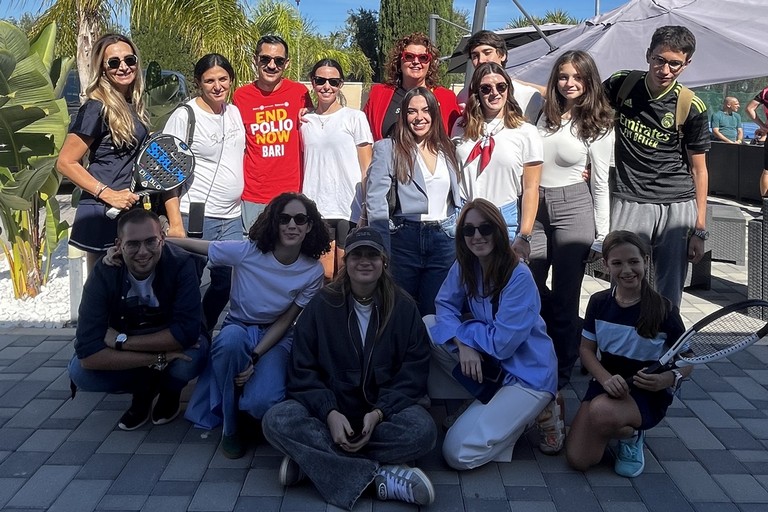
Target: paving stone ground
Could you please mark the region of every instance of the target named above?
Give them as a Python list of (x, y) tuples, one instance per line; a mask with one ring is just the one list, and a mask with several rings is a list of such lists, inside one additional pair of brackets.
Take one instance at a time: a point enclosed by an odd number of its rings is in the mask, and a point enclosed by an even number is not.
[[(66, 365), (72, 354), (72, 330), (0, 330), (0, 506), (3, 510), (87, 512), (93, 510), (128, 511), (322, 511), (339, 510), (324, 503), (311, 484), (283, 489), (276, 478), (281, 455), (263, 441), (253, 446), (245, 457), (235, 461), (224, 458), (217, 449), (220, 431), (196, 430), (182, 418), (158, 428), (150, 425), (129, 433), (116, 429), (117, 420), (131, 402), (128, 396), (81, 392), (70, 401)], [(429, 510), (439, 511), (608, 512), (755, 512), (768, 510), (768, 345), (763, 341), (730, 359), (698, 368), (671, 407), (665, 421), (647, 433), (645, 473), (632, 480), (614, 475), (610, 452), (599, 466), (585, 473), (570, 470), (563, 455), (551, 457), (540, 454), (532, 430), (517, 444), (512, 463), (490, 464), (476, 470), (458, 473), (449, 469), (442, 460), (439, 447), (418, 463), (434, 482), (438, 498)], [(746, 267), (714, 262), (711, 290), (685, 292), (682, 312), (687, 326), (719, 306), (746, 297)], [(567, 423), (571, 421), (588, 381), (577, 369), (571, 385), (565, 390)], [(363, 497), (355, 507), (356, 511), (413, 510), (417, 507)], [(438, 424), (461, 404), (458, 400), (434, 401), (431, 411)], [(590, 295), (608, 284), (586, 277), (583, 285), (582, 312)]]

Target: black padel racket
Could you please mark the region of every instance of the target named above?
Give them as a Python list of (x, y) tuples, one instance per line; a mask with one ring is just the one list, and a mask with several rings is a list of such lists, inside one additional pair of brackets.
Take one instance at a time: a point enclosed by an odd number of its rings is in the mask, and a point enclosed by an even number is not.
[[(159, 133), (149, 138), (140, 151), (134, 163), (134, 170), (129, 189), (134, 193), (139, 186), (141, 190), (136, 193), (141, 196), (156, 193), (170, 191), (182, 185), (194, 173), (195, 158), (188, 144), (173, 135)], [(108, 217), (114, 219), (122, 210), (112, 207), (105, 213)]]
[(646, 369), (645, 373), (659, 373), (677, 367), (714, 362), (749, 347), (768, 333), (768, 322), (763, 318), (768, 318), (768, 302), (760, 300), (747, 300), (723, 308), (707, 316), (693, 325), (679, 339), (658, 361)]

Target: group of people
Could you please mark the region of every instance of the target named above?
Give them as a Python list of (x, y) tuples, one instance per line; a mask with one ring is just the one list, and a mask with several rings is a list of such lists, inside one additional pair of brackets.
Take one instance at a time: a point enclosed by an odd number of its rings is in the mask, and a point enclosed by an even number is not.
[[(237, 89), (228, 103), (235, 74), (226, 57), (212, 53), (200, 59), (193, 70), (200, 95), (172, 114), (163, 131), (191, 141), (196, 160), (194, 177), (179, 193), (161, 197), (168, 226), (152, 211), (133, 207), (140, 198), (128, 189), (132, 162), (148, 132), (138, 51), (128, 38), (108, 34), (95, 43), (86, 102), (73, 122), (57, 168), (83, 190), (69, 242), (88, 252), (89, 276), (85, 286), (70, 374), (75, 389), (133, 393), (132, 405), (118, 423), (125, 430), (170, 422), (180, 413), (180, 390), (198, 376), (185, 417), (201, 428), (222, 427), (221, 452), (234, 459), (245, 455), (251, 418), (260, 421), (265, 438), (285, 454), (278, 477), (287, 486), (309, 478), (328, 502), (349, 509), (369, 486), (379, 498), (429, 505), (435, 491), (426, 473), (408, 464), (430, 451), (438, 440), (435, 423), (425, 408), (430, 360), (474, 396), (449, 424), (441, 452), (455, 470), (511, 459), (515, 443), (529, 426), (539, 423), (541, 451), (553, 455), (564, 449), (571, 465), (582, 470), (599, 462), (610, 439), (620, 439), (615, 471), (630, 478), (643, 472), (643, 432), (660, 422), (686, 370), (650, 375), (642, 371), (683, 331), (679, 310), (687, 262), (701, 257), (705, 238), (707, 118), (702, 102), (694, 97), (686, 119), (673, 118), (682, 86), (676, 81), (696, 50), (693, 35), (683, 27), (660, 27), (647, 50), (648, 72), (618, 72), (601, 84), (596, 64), (587, 52), (567, 51), (556, 61), (546, 87), (516, 82), (506, 73), (504, 39), (486, 30), (472, 35), (466, 49), (475, 69), (468, 88), (457, 95), (438, 85), (438, 49), (421, 33), (398, 39), (389, 58), (386, 83), (374, 86), (362, 112), (344, 106), (342, 66), (330, 58), (317, 61), (309, 76), (316, 105), (305, 87), (282, 76), (290, 61), (287, 42), (275, 34), (262, 37), (253, 56), (257, 79)], [(582, 329), (579, 304), (584, 265), (591, 251), (601, 253), (612, 279), (612, 288), (591, 298)], [(566, 438), (562, 390), (578, 357), (594, 378)], [(103, 214), (110, 206), (125, 210), (114, 222)], [(211, 336), (228, 301), (231, 306), (215, 338)], [(204, 273), (212, 281), (202, 298), (198, 284)], [(647, 280), (653, 258), (658, 294)]]

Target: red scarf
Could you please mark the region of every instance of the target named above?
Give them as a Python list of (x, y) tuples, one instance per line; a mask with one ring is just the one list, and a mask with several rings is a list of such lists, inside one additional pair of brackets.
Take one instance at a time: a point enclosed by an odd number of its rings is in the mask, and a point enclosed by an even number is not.
[(480, 159), (477, 172), (478, 178), (490, 161), (495, 144), (495, 142), (492, 136), (487, 136), (480, 139), (475, 145), (471, 151), (465, 163), (467, 165), (480, 155)]

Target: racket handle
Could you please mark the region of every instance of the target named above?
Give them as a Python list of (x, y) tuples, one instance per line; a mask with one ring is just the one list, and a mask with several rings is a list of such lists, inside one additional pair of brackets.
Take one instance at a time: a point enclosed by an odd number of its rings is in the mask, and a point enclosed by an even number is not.
[(665, 371), (669, 368), (669, 365), (663, 365), (658, 362), (656, 362), (648, 367), (648, 368), (644, 370), (644, 373), (649, 374), (656, 374), (661, 373)]

